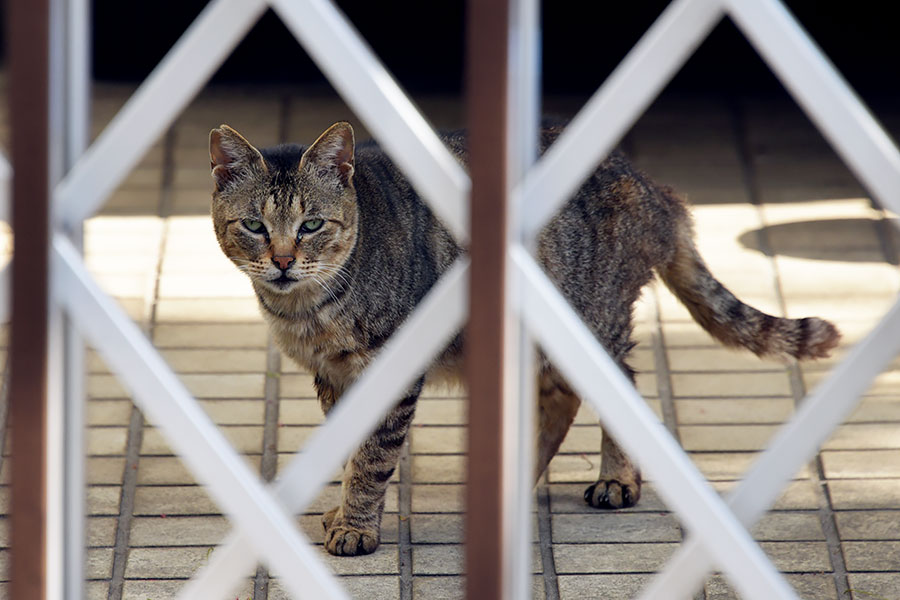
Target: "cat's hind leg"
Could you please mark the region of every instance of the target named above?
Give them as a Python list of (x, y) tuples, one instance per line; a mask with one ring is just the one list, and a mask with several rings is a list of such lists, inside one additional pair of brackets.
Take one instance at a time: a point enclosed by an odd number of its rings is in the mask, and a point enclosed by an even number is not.
[(396, 406), (380, 424), (373, 434), (361, 445), (346, 464), (342, 481), (341, 504), (323, 515), (323, 525), (325, 529), (325, 546), (328, 552), (334, 555), (345, 556), (368, 554), (376, 550), (380, 542), (380, 530), (387, 486), (399, 460), (400, 453), (414, 415), (416, 402), (422, 386), (421, 380)]
[(576, 416), (581, 400), (571, 389), (562, 377), (553, 367), (546, 365), (541, 370), (539, 377), (537, 452), (535, 468), (535, 482), (539, 479), (558, 450)]
[(642, 482), (640, 469), (631, 461), (627, 455), (604, 428), (601, 451), (602, 455), (599, 479), (585, 490), (584, 499), (590, 505), (596, 508), (611, 509), (633, 507), (639, 500)]

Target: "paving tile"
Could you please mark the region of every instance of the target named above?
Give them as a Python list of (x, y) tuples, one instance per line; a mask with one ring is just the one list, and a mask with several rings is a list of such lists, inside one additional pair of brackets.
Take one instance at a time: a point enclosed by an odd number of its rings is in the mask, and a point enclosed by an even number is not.
[[(818, 510), (820, 503), (819, 496), (816, 489), (816, 484), (810, 480), (793, 481), (784, 489), (771, 509), (776, 511), (793, 510)], [(737, 486), (738, 481), (717, 481), (712, 483), (712, 487), (721, 494), (725, 495)]]
[(864, 480), (855, 479), (851, 480), (832, 480), (827, 482), (832, 504), (835, 510), (868, 509), (883, 509), (900, 508), (900, 479), (870, 479)]
[[(140, 579), (136, 580), (125, 580), (123, 589), (122, 600), (153, 600), (175, 598), (186, 582), (181, 579), (167, 579), (151, 580)], [(248, 580), (241, 584), (235, 592), (238, 599), (252, 598), (253, 590), (253, 582)]]
[(674, 348), (667, 351), (669, 369), (673, 372), (741, 371), (763, 371), (784, 372), (784, 367), (777, 362), (765, 361), (746, 351), (717, 347), (719, 348)]
[(582, 600), (586, 598), (627, 598), (636, 597), (640, 590), (648, 584), (652, 576), (644, 574), (581, 574), (577, 575), (561, 575), (557, 578), (561, 600)]
[(311, 398), (315, 399), (317, 397), (313, 381), (313, 376), (305, 374), (283, 374), (280, 378), (280, 393), (282, 397), (297, 398)]
[(172, 516), (179, 515), (219, 515), (221, 511), (202, 486), (137, 486), (135, 490), (133, 514), (139, 516), (153, 516), (158, 517), (162, 515)]
[(900, 541), (872, 541), (858, 542), (846, 541), (841, 544), (847, 569), (851, 571), (861, 572), (866, 571), (900, 571)]
[(678, 429), (684, 449), (690, 451), (740, 451), (761, 450), (765, 448), (779, 427), (772, 425), (702, 425), (698, 426), (680, 426)]
[(410, 447), (412, 453), (419, 454), (463, 454), (466, 449), (466, 430), (462, 427), (430, 427), (414, 426), (410, 434), (411, 442)]
[(681, 540), (681, 530), (675, 517), (669, 514), (643, 513), (598, 512), (594, 514), (559, 514), (551, 516), (554, 543), (615, 542), (677, 542)]
[(265, 402), (263, 398), (246, 400), (200, 400), (199, 404), (216, 425), (246, 425), (253, 424), (260, 425), (264, 424)]
[(124, 455), (127, 443), (128, 431), (127, 427), (89, 427), (86, 437), (86, 451), (89, 456), (118, 455)]
[(121, 494), (121, 486), (100, 486), (92, 485), (87, 487), (86, 498), (87, 514), (92, 515), (117, 516), (119, 513), (119, 505)]
[[(832, 575), (827, 573), (809, 573), (807, 574), (787, 574), (785, 578), (802, 600), (839, 600)], [(722, 576), (712, 576), (706, 586), (706, 600), (739, 600), (739, 596), (729, 587)]]
[(219, 516), (157, 516), (153, 517), (135, 517), (132, 522), (130, 543), (131, 547), (150, 546), (213, 546), (220, 543), (225, 535), (231, 528), (227, 519)]
[[(262, 453), (263, 426), (227, 426), (219, 427), (219, 431), (227, 438), (237, 452), (244, 453)], [(161, 430), (154, 428), (147, 428), (144, 433), (140, 451), (143, 456), (159, 455), (160, 456), (173, 455), (173, 452)]]
[(818, 514), (814, 512), (789, 511), (791, 512), (770, 512), (763, 516), (760, 520), (751, 530), (755, 539), (762, 541), (819, 541), (825, 539)]
[[(340, 578), (340, 584), (352, 598), (363, 600), (396, 600), (400, 597), (399, 578), (395, 576), (364, 575), (366, 576), (344, 576)], [(277, 579), (271, 579), (268, 596), (269, 600), (293, 600), (293, 597), (288, 594)]]
[(412, 544), (429, 543), (451, 543), (455, 544), (462, 543), (464, 538), (463, 527), (463, 515), (449, 514), (412, 514), (409, 518), (411, 538)]
[(900, 540), (900, 511), (890, 511), (875, 510), (871, 511), (839, 511), (835, 513), (835, 519), (840, 537), (842, 541), (869, 540)]
[(163, 298), (157, 302), (156, 316), (159, 323), (198, 323), (221, 322), (231, 323), (252, 322), (261, 319), (256, 298), (205, 298), (201, 301), (195, 298)]
[(154, 331), (154, 342), (157, 347), (164, 348), (265, 348), (267, 341), (267, 326), (261, 322), (248, 323), (187, 324), (157, 324)]
[[(194, 478), (180, 460), (176, 457), (163, 457), (145, 456), (140, 459), (137, 481), (138, 485), (189, 485), (197, 483)], [(260, 456), (243, 456), (252, 470), (258, 471)]]
[(282, 399), (280, 402), (279, 415), (279, 423), (282, 425), (319, 425), (325, 421), (325, 417), (320, 407), (318, 400), (314, 399)]
[(458, 455), (413, 455), (411, 461), (412, 478), (414, 483), (459, 483), (465, 481), (465, 457)]
[(182, 373), (229, 373), (258, 372), (266, 370), (266, 351), (261, 349), (243, 349), (171, 349), (162, 351), (161, 354), (168, 364), (176, 371)]
[(129, 422), (132, 409), (132, 402), (128, 400), (90, 400), (86, 406), (86, 421), (89, 426), (108, 425), (120, 425), (127, 426)]
[(241, 373), (243, 374), (187, 374), (178, 376), (193, 396), (200, 398), (256, 398), (264, 396), (264, 388), (265, 376), (261, 374)]
[(900, 398), (882, 397), (864, 397), (846, 422), (855, 423), (869, 422), (880, 423), (889, 422), (900, 423)]
[[(691, 459), (708, 480), (733, 480), (742, 478), (747, 471), (752, 465), (757, 455), (756, 453), (744, 452), (695, 452), (690, 454)], [(808, 468), (804, 465), (793, 478), (805, 479), (809, 478)]]
[(86, 546), (91, 547), (112, 546), (115, 542), (116, 519), (108, 517), (89, 517), (86, 522)]
[(561, 575), (569, 574), (612, 573), (648, 573), (658, 571), (666, 562), (679, 545), (672, 543), (624, 543), (606, 544), (586, 543), (588, 544), (553, 544), (553, 556), (557, 573)]
[(462, 513), (465, 509), (465, 486), (461, 484), (417, 484), (411, 486), (411, 508), (413, 513)]
[(832, 450), (898, 449), (900, 449), (900, 424), (896, 423), (886, 424), (848, 424), (840, 426), (823, 446), (823, 449)]
[(737, 398), (715, 399), (678, 399), (674, 400), (678, 423), (682, 425), (699, 425), (720, 424), (724, 425), (764, 423), (783, 423), (794, 413), (793, 399), (786, 398)]
[[(412, 550), (413, 576), (424, 575), (458, 575), (464, 572), (465, 553), (463, 545), (449, 544), (433, 545), (424, 544), (414, 546)], [(532, 573), (541, 573), (541, 559), (538, 547), (532, 546)]]
[(849, 586), (851, 590), (852, 600), (871, 600), (874, 598), (883, 598), (887, 600), (893, 600), (900, 588), (900, 573), (848, 573)]
[(822, 451), (821, 456), (826, 476), (830, 479), (849, 479), (872, 478), (876, 479), (900, 477), (900, 450), (869, 450), (865, 451)]
[(747, 372), (743, 373), (720, 373), (708, 374), (686, 373), (675, 373), (671, 375), (673, 394), (679, 397), (707, 397), (740, 396), (744, 397), (761, 396), (767, 397), (780, 396), (790, 396), (791, 392), (788, 377), (783, 373), (771, 372), (762, 373)]
[[(211, 545), (207, 547), (191, 547), (133, 548), (129, 551), (125, 571), (125, 578), (133, 579), (189, 578), (202, 566), (207, 563), (209, 557), (214, 549)], [(253, 573), (246, 573), (247, 578), (255, 573), (255, 568)]]
[(88, 457), (86, 463), (86, 481), (89, 485), (98, 484), (120, 484), (122, 480), (125, 461), (123, 457)]

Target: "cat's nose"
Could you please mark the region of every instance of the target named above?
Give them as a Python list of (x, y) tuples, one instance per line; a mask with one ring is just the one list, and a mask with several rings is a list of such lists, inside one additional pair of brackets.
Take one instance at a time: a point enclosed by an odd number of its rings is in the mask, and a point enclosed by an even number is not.
[(295, 257), (291, 256), (273, 256), (272, 261), (283, 271), (287, 270), (293, 263), (295, 261)]

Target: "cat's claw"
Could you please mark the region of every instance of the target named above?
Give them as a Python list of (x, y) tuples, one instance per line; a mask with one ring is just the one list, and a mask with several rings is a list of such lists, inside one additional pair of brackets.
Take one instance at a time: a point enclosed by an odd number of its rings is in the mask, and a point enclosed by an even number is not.
[(325, 532), (325, 548), (330, 554), (338, 556), (352, 556), (370, 554), (378, 548), (379, 544), (378, 532), (358, 529), (348, 526), (337, 521), (336, 516), (338, 508), (334, 508), (323, 515), (322, 521)]
[(614, 479), (609, 480), (601, 480), (591, 485), (585, 490), (584, 499), (591, 507), (606, 509), (628, 508), (636, 504), (640, 495), (640, 490), (637, 486), (623, 483)]

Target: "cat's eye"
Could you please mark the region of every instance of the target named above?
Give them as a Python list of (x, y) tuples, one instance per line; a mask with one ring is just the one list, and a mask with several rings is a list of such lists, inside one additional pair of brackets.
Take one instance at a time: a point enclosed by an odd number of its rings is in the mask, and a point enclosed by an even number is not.
[(265, 227), (261, 221), (250, 219), (244, 219), (241, 224), (250, 231), (256, 233), (265, 233)]
[(314, 232), (318, 230), (322, 227), (324, 223), (324, 219), (312, 219), (303, 222), (300, 227), (300, 233), (310, 233)]

